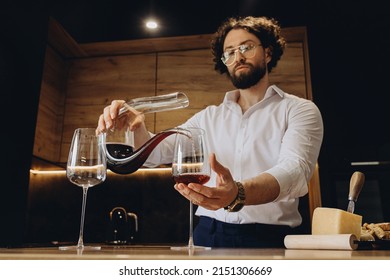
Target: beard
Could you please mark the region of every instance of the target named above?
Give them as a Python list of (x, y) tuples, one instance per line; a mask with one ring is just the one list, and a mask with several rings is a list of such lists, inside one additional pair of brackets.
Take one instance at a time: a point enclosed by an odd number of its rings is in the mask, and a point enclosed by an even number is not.
[(233, 73), (229, 73), (229, 76), (232, 83), (237, 89), (247, 89), (255, 85), (265, 76), (266, 72), (266, 67), (264, 63), (261, 64), (255, 67), (249, 64), (245, 64), (250, 67), (249, 71), (245, 73), (241, 73), (240, 75), (235, 75), (235, 73), (233, 69)]

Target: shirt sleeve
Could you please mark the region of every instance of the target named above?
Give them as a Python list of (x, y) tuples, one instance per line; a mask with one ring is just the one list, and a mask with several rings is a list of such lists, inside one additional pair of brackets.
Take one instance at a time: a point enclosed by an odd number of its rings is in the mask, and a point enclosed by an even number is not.
[(277, 165), (265, 171), (275, 177), (280, 186), (280, 193), (278, 197), (275, 201), (291, 198), (297, 198), (305, 195), (308, 191), (308, 183), (314, 171), (318, 158), (323, 137), (323, 126), (322, 117), (318, 108), (311, 100), (301, 100), (297, 99), (288, 109), (286, 113), (288, 122), (287, 129), (283, 138)]

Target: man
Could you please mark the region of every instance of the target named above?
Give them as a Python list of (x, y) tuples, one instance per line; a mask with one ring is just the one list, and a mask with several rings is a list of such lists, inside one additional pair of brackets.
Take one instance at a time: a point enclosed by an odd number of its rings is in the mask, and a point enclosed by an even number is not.
[[(312, 102), (284, 92), (274, 85), (269, 84), (269, 74), (282, 55), (286, 41), (280, 36), (280, 27), (275, 20), (262, 17), (247, 17), (245, 18), (230, 18), (220, 26), (213, 39), (212, 48), (216, 70), (222, 74), (226, 73), (237, 89), (226, 93), (223, 103), (218, 106), (209, 106), (189, 119), (182, 127), (200, 127), (205, 130), (212, 171), (211, 179), (205, 186), (197, 184), (176, 184), (175, 189), (186, 198), (199, 206), (196, 213), (200, 218), (194, 233), (194, 241), (196, 245), (215, 247), (282, 247), (284, 236), (292, 233), (303, 222), (298, 210), (298, 200), (308, 192), (307, 186), (318, 158), (323, 136), (323, 127), (321, 115), (316, 105)], [(173, 140), (168, 138), (155, 148), (148, 160), (148, 164), (160, 164), (172, 160)], [(97, 131), (102, 132), (111, 127), (124, 101), (113, 101), (111, 105), (105, 108), (99, 119)], [(144, 115), (134, 112), (134, 120), (130, 126), (134, 133), (136, 147), (141, 145), (151, 137), (144, 124)]]

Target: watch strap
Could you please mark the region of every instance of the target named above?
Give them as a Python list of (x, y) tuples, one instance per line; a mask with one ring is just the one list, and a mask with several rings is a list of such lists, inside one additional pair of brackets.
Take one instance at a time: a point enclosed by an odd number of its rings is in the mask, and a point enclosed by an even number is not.
[(236, 198), (227, 206), (223, 208), (229, 212), (237, 212), (241, 210), (245, 204), (245, 199), (246, 199), (244, 186), (243, 186), (241, 182), (239, 182), (235, 181), (236, 186), (237, 184), (238, 192)]

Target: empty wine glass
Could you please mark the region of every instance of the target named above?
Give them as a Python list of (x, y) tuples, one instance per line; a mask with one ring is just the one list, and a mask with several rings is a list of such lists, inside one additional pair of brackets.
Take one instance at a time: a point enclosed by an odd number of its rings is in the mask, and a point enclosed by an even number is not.
[[(174, 157), (172, 165), (172, 174), (176, 183), (182, 183), (186, 184), (193, 183), (203, 184), (209, 181), (210, 177), (210, 167), (208, 159), (208, 154), (206, 150), (205, 133), (203, 129), (199, 128), (190, 128), (186, 128), (190, 134), (178, 133), (177, 132), (175, 140)], [(190, 200), (189, 221), (189, 238), (188, 245), (186, 246), (171, 247), (171, 249), (176, 250), (211, 249), (208, 247), (194, 246), (193, 237), (193, 204)]]
[(85, 212), (88, 189), (103, 182), (106, 177), (106, 157), (103, 151), (103, 147), (105, 140), (103, 134), (96, 135), (95, 128), (79, 128), (75, 130), (70, 148), (68, 159), (66, 172), (68, 180), (72, 183), (82, 188), (83, 193), (80, 228), (78, 241), (77, 245), (71, 246), (60, 246), (59, 250), (68, 250), (72, 249), (79, 250), (100, 250), (101, 246), (85, 246), (83, 240), (83, 235)]

